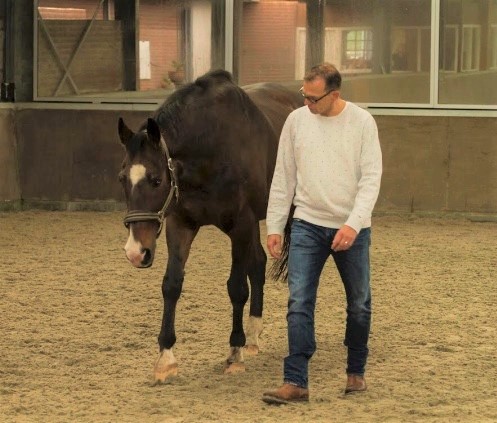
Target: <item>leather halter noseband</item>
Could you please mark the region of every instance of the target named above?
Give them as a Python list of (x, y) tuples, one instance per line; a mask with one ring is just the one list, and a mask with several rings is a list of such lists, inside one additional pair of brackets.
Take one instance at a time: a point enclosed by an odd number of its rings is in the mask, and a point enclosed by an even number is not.
[(136, 222), (155, 221), (159, 223), (159, 228), (155, 237), (159, 237), (162, 230), (164, 220), (166, 212), (174, 196), (177, 203), (179, 199), (179, 189), (174, 167), (166, 143), (161, 135), (161, 144), (164, 146), (170, 178), (171, 184), (170, 190), (162, 208), (158, 212), (154, 212), (138, 210), (129, 211), (123, 219), (124, 226), (129, 229), (129, 225)]

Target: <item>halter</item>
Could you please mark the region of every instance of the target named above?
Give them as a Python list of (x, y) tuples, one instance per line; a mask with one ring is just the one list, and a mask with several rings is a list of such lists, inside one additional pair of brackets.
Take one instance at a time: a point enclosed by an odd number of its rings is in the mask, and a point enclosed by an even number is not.
[(174, 195), (177, 203), (179, 199), (179, 189), (174, 167), (165, 141), (161, 134), (161, 143), (164, 147), (170, 176), (170, 181), (171, 187), (164, 204), (160, 211), (156, 212), (152, 212), (139, 210), (132, 210), (127, 213), (123, 220), (125, 227), (129, 229), (129, 225), (136, 222), (155, 221), (159, 223), (159, 227), (156, 236), (158, 238), (162, 230), (164, 220), (166, 212)]

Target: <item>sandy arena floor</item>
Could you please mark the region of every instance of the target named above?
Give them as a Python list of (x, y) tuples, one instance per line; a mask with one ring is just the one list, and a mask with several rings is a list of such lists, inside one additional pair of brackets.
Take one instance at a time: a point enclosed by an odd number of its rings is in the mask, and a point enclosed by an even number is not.
[(122, 213), (34, 212), (0, 213), (0, 330), (0, 422), (455, 422), (497, 422), (497, 277), (497, 223), (474, 223), (464, 219), (376, 217), (373, 224), (372, 266), (373, 278), (373, 321), (367, 377), (370, 391), (362, 395), (343, 397), (345, 350), (342, 344), (345, 317), (343, 289), (331, 260), (326, 267), (320, 285), (317, 319), (318, 350), (311, 363), (311, 403), (285, 406), (268, 406), (260, 400), (262, 392), (281, 384), (282, 359), (286, 353), (286, 287), (282, 282), (266, 281), (264, 328), (260, 355), (246, 358), (247, 372), (240, 375), (222, 375), (222, 363), (227, 355), (231, 318), (231, 307), (226, 288), (230, 257), (228, 238), (214, 228), (203, 228), (194, 243), (186, 271), (184, 291), (178, 307), (176, 356), (180, 366), (179, 376), (167, 385), (152, 386), (152, 368), (158, 352), (156, 339), (162, 314), (161, 282), (167, 253), (162, 238), (153, 268), (139, 271), (127, 263), (122, 249), (127, 235), (121, 223)]

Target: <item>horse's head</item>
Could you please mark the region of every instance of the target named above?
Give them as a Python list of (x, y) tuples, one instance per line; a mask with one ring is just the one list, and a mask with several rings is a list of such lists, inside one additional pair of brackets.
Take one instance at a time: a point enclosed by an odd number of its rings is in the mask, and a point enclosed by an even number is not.
[(126, 153), (119, 176), (125, 195), (128, 212), (124, 219), (124, 224), (129, 230), (129, 237), (125, 247), (126, 257), (135, 267), (144, 268), (152, 265), (156, 246), (156, 239), (161, 231), (164, 218), (172, 204), (173, 197), (178, 195), (174, 170), (169, 155), (166, 144), (161, 136), (160, 130), (155, 120), (148, 119), (146, 127), (136, 133), (130, 130), (120, 117), (118, 125), (118, 130), (121, 141), (125, 147)]

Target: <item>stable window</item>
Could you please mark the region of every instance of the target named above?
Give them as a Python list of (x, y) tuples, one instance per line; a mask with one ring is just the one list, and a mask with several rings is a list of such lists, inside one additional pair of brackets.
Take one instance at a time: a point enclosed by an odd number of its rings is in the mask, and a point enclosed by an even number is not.
[(5, 27), (4, 16), (0, 14), (0, 82), (3, 82), (5, 79), (5, 74), (4, 70), (5, 66), (5, 56), (4, 52), (5, 38)]
[(497, 25), (491, 25), (491, 27), (489, 33), (489, 37), (490, 53), (491, 57), (490, 62), (490, 68), (493, 69), (497, 69)]
[[(323, 60), (334, 64), (343, 76), (342, 94), (348, 99), (355, 102), (371, 105), (426, 105), (430, 103), (430, 74), (432, 49), (431, 40), (431, 4), (429, 0), (403, 0), (381, 3), (328, 0), (318, 6), (318, 2), (306, 7), (300, 3), (294, 3), (296, 20), (300, 24), (295, 31), (295, 79), (302, 78), (306, 69), (313, 63)], [(321, 16), (308, 16), (308, 12), (321, 13)], [(323, 53), (322, 59), (315, 53), (320, 51), (322, 45)], [(256, 23), (255, 11), (251, 11)], [(243, 19), (243, 28), (247, 27)]]
[(349, 100), (373, 107), (423, 108), (430, 107), (456, 108), (464, 106), (497, 109), (497, 0), (397, 0), (390, 2), (343, 0), (306, 1), (298, 0), (261, 0), (257, 1), (209, 0), (34, 0), (35, 45), (33, 80), (34, 99), (38, 101), (68, 101), (102, 103), (159, 103), (176, 88), (211, 69), (223, 68), (233, 72), (235, 81), (241, 85), (263, 82), (278, 82), (297, 90), (307, 69), (323, 60), (334, 63), (343, 75), (343, 95)]
[(462, 36), (462, 56), (461, 71), (475, 71), (479, 70), (480, 66), (480, 56), (481, 40), (480, 42), (481, 27), (478, 25), (463, 25)]
[(346, 30), (342, 30), (343, 50), (342, 61), (342, 68), (346, 72), (364, 72), (371, 71), (372, 65), (371, 61), (373, 54), (373, 32), (369, 29), (348, 29)]
[(438, 75), (438, 91), (436, 99), (436, 105), (454, 108), (488, 108), (497, 109), (497, 65), (496, 61), (497, 25), (497, 1), (477, 0), (470, 1), (459, 1), (441, 2), (440, 20), (443, 24), (440, 31), (440, 57)]
[(392, 31), (391, 46), (392, 50), (391, 59), (391, 66), (392, 72), (430, 72), (430, 27), (394, 27)]
[(35, 4), (35, 26), (36, 30), (34, 78), (34, 96), (36, 100), (56, 101), (111, 102), (159, 102), (177, 87), (215, 67), (224, 67), (224, 54), (225, 14), (224, 1), (210, 0), (179, 1), (175, 0), (70, 0), (37, 0)]
[(442, 69), (447, 72), (457, 72), (458, 67), (459, 47), (459, 27), (456, 25), (447, 25), (444, 27), (443, 38), (443, 45), (441, 62), (443, 65)]

